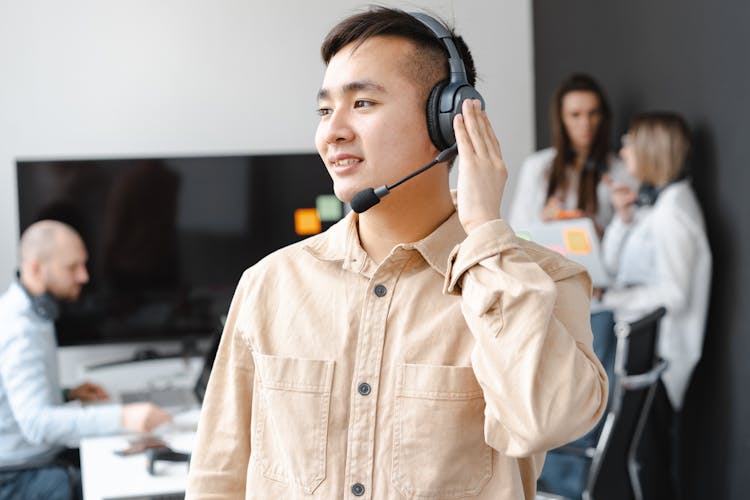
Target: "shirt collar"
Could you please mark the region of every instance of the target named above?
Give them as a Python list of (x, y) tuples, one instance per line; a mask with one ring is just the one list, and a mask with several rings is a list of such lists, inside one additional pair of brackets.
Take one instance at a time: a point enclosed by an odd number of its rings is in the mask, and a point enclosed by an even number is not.
[(20, 282), (16, 279), (11, 283), (7, 292), (14, 302), (24, 307), (31, 306), (31, 299), (23, 288)]
[[(333, 262), (341, 261), (343, 269), (355, 272), (362, 272), (366, 266), (369, 258), (360, 243), (357, 227), (358, 215), (352, 211), (324, 233), (310, 238), (304, 246), (304, 249), (320, 260)], [(398, 246), (404, 249), (413, 249), (418, 251), (426, 262), (436, 271), (444, 277), (447, 273), (449, 256), (454, 247), (464, 239), (466, 235), (461, 225), (456, 210), (431, 233), (423, 239), (413, 243), (405, 243)]]

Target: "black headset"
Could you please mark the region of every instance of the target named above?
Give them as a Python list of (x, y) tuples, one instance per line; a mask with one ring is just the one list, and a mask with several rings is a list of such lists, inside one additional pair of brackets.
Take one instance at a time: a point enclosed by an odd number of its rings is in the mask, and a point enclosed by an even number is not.
[(428, 131), (431, 141), (441, 151), (445, 150), (454, 145), (456, 141), (453, 126), (454, 117), (461, 112), (461, 107), (464, 100), (469, 99), (480, 99), (483, 110), (485, 105), (484, 100), (477, 90), (468, 81), (465, 66), (454, 42), (452, 34), (443, 24), (427, 14), (416, 12), (409, 14), (422, 23), (426, 27), (441, 41), (448, 51), (449, 57), (450, 75), (448, 80), (444, 80), (435, 85), (429, 95), (426, 107), (426, 112)]
[(40, 295), (32, 295), (26, 287), (25, 287), (20, 279), (20, 274), (17, 270), (16, 274), (18, 283), (29, 299), (31, 303), (32, 309), (37, 316), (44, 320), (54, 321), (58, 319), (60, 315), (60, 307), (53, 295), (47, 292)]
[(653, 206), (656, 202), (660, 194), (666, 186), (660, 187), (655, 186), (651, 184), (647, 184), (643, 183), (639, 188), (635, 204), (638, 206)]

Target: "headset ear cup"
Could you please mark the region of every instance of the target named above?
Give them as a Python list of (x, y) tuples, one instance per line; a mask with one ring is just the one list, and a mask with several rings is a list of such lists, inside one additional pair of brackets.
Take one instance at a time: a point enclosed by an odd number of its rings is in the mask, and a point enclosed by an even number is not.
[(55, 298), (49, 293), (42, 294), (44, 295), (32, 297), (32, 307), (36, 314), (43, 319), (53, 321), (57, 320), (60, 315), (60, 308)]
[(47, 320), (56, 321), (60, 315), (60, 306), (55, 298), (49, 292), (34, 296), (28, 291), (20, 279), (20, 273), (17, 272), (18, 284), (29, 299), (31, 303), (32, 309), (40, 318)]
[(440, 152), (446, 149), (451, 145), (446, 143), (440, 128), (439, 111), (440, 98), (443, 91), (448, 83), (448, 80), (444, 80), (435, 85), (431, 91), (427, 100), (426, 111), (427, 126), (430, 139)]

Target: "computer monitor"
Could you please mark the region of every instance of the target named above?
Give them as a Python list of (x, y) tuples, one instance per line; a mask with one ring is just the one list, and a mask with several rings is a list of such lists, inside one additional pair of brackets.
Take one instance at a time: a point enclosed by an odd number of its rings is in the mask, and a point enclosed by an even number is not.
[(77, 303), (64, 305), (57, 327), (59, 345), (76, 345), (153, 340), (193, 341), (211, 336), (221, 327), (220, 318), (225, 314), (242, 271), (273, 251), (325, 229), (342, 217), (343, 205), (332, 195), (332, 183), (319, 156), (313, 153), (233, 156), (65, 160), (17, 160), (19, 231), (36, 221), (51, 218), (68, 223), (80, 232), (88, 250), (90, 280)]

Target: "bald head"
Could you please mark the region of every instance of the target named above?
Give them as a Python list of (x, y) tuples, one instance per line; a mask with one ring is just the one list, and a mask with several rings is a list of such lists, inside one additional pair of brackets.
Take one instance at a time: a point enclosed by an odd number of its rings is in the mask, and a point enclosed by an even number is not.
[(78, 298), (82, 285), (88, 281), (88, 274), (85, 266), (87, 254), (84, 244), (78, 233), (70, 226), (62, 222), (51, 220), (42, 220), (31, 225), (22, 233), (19, 249), (19, 257), (21, 280), (26, 288), (35, 295), (47, 292), (60, 299), (73, 300)]
[(21, 265), (30, 259), (46, 261), (54, 254), (56, 248), (63, 240), (72, 239), (76, 239), (80, 240), (78, 233), (70, 226), (64, 223), (53, 220), (43, 220), (30, 225), (23, 233), (20, 240), (19, 257)]

